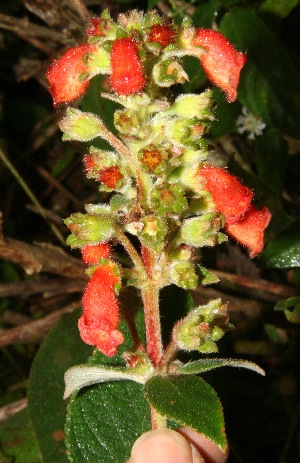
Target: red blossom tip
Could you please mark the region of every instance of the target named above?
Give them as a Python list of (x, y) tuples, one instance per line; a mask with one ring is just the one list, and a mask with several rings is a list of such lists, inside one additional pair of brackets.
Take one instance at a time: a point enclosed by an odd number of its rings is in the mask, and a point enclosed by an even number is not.
[(203, 47), (205, 50), (200, 57), (200, 60), (206, 74), (213, 84), (225, 91), (227, 100), (229, 103), (235, 101), (237, 97), (237, 88), (239, 83), (240, 73), (246, 61), (246, 55), (241, 52), (236, 51), (232, 44), (219, 32), (210, 29), (200, 28), (196, 30), (196, 34), (192, 42), (193, 46)]
[(83, 314), (78, 323), (81, 338), (86, 343), (90, 345), (94, 345), (104, 354), (108, 356), (113, 356), (116, 352), (118, 346), (124, 341), (123, 334), (117, 330), (119, 319), (119, 315), (118, 304), (114, 288), (119, 281), (119, 277), (115, 273), (114, 268), (114, 264), (108, 263), (99, 266), (93, 274), (85, 290), (83, 298)]
[(87, 36), (91, 37), (96, 36), (103, 36), (105, 35), (102, 30), (101, 27), (101, 22), (103, 22), (102, 18), (96, 17), (92, 17), (94, 18), (91, 18), (89, 25), (86, 31)]
[(149, 42), (155, 42), (159, 43), (162, 47), (163, 48), (170, 44), (171, 43), (173, 43), (176, 35), (175, 31), (170, 26), (166, 25), (156, 25), (152, 26), (151, 31), (148, 35), (148, 38)]
[(264, 231), (268, 225), (272, 217), (270, 211), (264, 206), (260, 211), (253, 205), (252, 205), (241, 220), (233, 224), (226, 224), (226, 232), (239, 243), (247, 247), (250, 257), (253, 258), (263, 250), (264, 242)]
[(216, 209), (225, 216), (226, 223), (230, 224), (238, 221), (245, 213), (249, 207), (252, 200), (253, 194), (249, 188), (241, 184), (236, 177), (232, 175), (224, 169), (211, 165), (203, 165), (197, 174), (204, 180), (206, 189), (211, 193)]
[(109, 79), (112, 89), (120, 95), (130, 95), (141, 91), (146, 81), (143, 70), (137, 47), (131, 38), (121, 38), (114, 41), (111, 52), (111, 68), (112, 72)]
[(60, 59), (54, 61), (47, 70), (46, 76), (50, 85), (50, 92), (55, 105), (72, 101), (84, 94), (89, 84), (89, 80), (80, 81), (79, 76), (84, 72), (88, 72), (88, 67), (83, 61), (83, 56), (94, 51), (95, 47), (87, 44), (88, 45), (80, 45), (71, 49), (64, 53)]
[(84, 246), (81, 250), (82, 256), (82, 258), (85, 264), (94, 265), (98, 263), (101, 259), (109, 259), (111, 255), (111, 247), (109, 243), (98, 243), (100, 244), (92, 245), (88, 245)]

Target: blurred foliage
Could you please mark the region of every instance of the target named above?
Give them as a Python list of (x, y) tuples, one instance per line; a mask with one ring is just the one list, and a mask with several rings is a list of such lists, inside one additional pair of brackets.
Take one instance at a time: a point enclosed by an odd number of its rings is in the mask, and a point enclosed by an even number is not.
[[(267, 234), (265, 251), (256, 261), (246, 264), (242, 251), (235, 255), (231, 242), (202, 256), (211, 266), (234, 273), (263, 278), (273, 283), (289, 285), (300, 292), (300, 129), (300, 36), (299, 32), (300, 6), (297, 0), (268, 0), (253, 2), (249, 0), (209, 0), (184, 2), (180, 0), (118, 1), (86, 0), (85, 5), (95, 16), (107, 6), (113, 15), (131, 8), (155, 7), (179, 21), (186, 15), (191, 16), (195, 27), (217, 27), (241, 50), (247, 52), (248, 59), (240, 81), (238, 101), (229, 106), (220, 91), (214, 90), (217, 120), (213, 123), (209, 141), (212, 155), (220, 165), (226, 165), (254, 190), (257, 205), (266, 204), (274, 214)], [(0, 5), (0, 145), (44, 206), (51, 214), (63, 234), (67, 234), (60, 220), (83, 208), (85, 203), (95, 202), (99, 194), (92, 183), (84, 179), (81, 166), (82, 145), (63, 144), (57, 124), (62, 113), (53, 109), (45, 78), (45, 70), (53, 58), (83, 40), (86, 24), (72, 2), (11, 0)], [(205, 378), (217, 391), (223, 402), (231, 451), (229, 463), (267, 462), (296, 463), (300, 461), (300, 365), (299, 296), (260, 302), (261, 309), (257, 317), (237, 316), (235, 330), (225, 336), (220, 348), (222, 356), (234, 357), (238, 355), (256, 361), (266, 369), (267, 377), (263, 379), (248, 372), (238, 372), (227, 369), (206, 374)], [(50, 229), (34, 208), (28, 208), (28, 199), (1, 162), (0, 167), (0, 206), (4, 219), (4, 231), (7, 236), (27, 242), (41, 241), (58, 244)], [(16, 343), (0, 349), (1, 379), (0, 405), (4, 406), (25, 396), (30, 367), (39, 345)], [(23, 411), (0, 424), (0, 462), (37, 463), (39, 459), (27, 413)], [(31, 320), (55, 310), (57, 299), (46, 301), (40, 296), (24, 298), (8, 296), (0, 300), (0, 328), (6, 329), (12, 326), (3, 319), (7, 308)], [(93, 110), (96, 94), (108, 124), (113, 105), (98, 96), (102, 83), (95, 79), (82, 103), (85, 110)], [(0, 265), (0, 284), (28, 281), (30, 277), (16, 265), (3, 261)], [(208, 84), (198, 63), (192, 58), (189, 63), (190, 81), (183, 91), (202, 91)], [(59, 353), (57, 369), (53, 363), (48, 368), (56, 378), (60, 392), (66, 358)], [(243, 108), (265, 126), (261, 135), (253, 136)], [(36, 358), (33, 375), (37, 375), (37, 364), (57, 332), (53, 332)], [(70, 364), (79, 361), (61, 344)], [(65, 326), (65, 342), (75, 331)], [(46, 424), (50, 408), (46, 404), (43, 419)], [(54, 453), (61, 435), (52, 441)], [(242, 124), (235, 124), (239, 116), (244, 117)], [(44, 399), (40, 393), (36, 406)], [(39, 427), (39, 421), (34, 419), (35, 427)], [(31, 402), (35, 395), (31, 388)], [(30, 413), (37, 413), (33, 406)]]

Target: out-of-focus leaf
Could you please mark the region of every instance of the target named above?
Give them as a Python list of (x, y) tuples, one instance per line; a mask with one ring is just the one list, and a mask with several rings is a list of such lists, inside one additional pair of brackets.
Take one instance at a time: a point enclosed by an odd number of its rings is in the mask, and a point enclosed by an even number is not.
[(195, 8), (195, 10), (192, 16), (192, 22), (195, 28), (196, 27), (201, 27), (210, 28), (212, 25), (215, 18), (215, 15), (217, 11), (217, 7), (212, 3), (205, 3)]
[(68, 146), (66, 146), (63, 155), (58, 158), (52, 169), (52, 176), (57, 177), (70, 165), (73, 160), (75, 155), (75, 151), (72, 147)]
[(277, 311), (284, 311), (285, 315), (288, 320), (289, 321), (293, 323), (300, 323), (300, 297), (293, 297), (280, 301), (275, 305), (274, 309)]
[(223, 136), (228, 133), (236, 131), (236, 122), (237, 118), (240, 113), (240, 103), (236, 102), (230, 104), (226, 102), (223, 92), (218, 89), (213, 89), (213, 98), (216, 103), (215, 116), (216, 114), (216, 120), (211, 123), (210, 134), (214, 137), (218, 138)]
[(288, 148), (287, 143), (282, 136), (280, 130), (273, 128), (269, 128), (260, 136), (255, 139), (255, 155), (256, 165), (259, 176), (273, 191), (276, 195), (281, 197), (287, 162), (287, 154)]
[(299, 137), (300, 115), (300, 78), (289, 57), (279, 42), (266, 25), (254, 12), (248, 9), (235, 7), (224, 15), (220, 24), (220, 31), (240, 49), (247, 53), (247, 62), (242, 71), (238, 92), (238, 97), (242, 104), (254, 114), (259, 116), (266, 123), (272, 125), (293, 136)]
[(9, 418), (4, 421), (0, 422), (0, 463), (40, 463), (40, 457), (39, 452), (28, 414), (28, 410), (25, 409)]
[(287, 268), (300, 267), (300, 221), (297, 221), (288, 227), (268, 244), (259, 261), (260, 265), (264, 267), (279, 268)]
[(194, 376), (181, 375), (183, 376), (154, 376), (147, 381), (144, 387), (144, 392), (145, 396), (152, 406), (163, 416), (165, 416), (181, 425), (187, 426), (203, 434), (211, 440), (223, 450), (226, 450), (226, 439), (224, 429), (224, 421), (222, 407), (221, 403), (214, 389), (201, 378)]
[(268, 324), (264, 324), (264, 329), (266, 333), (269, 338), (274, 344), (281, 345), (286, 345), (288, 342), (288, 337), (286, 331), (270, 323), (266, 323)]
[(280, 17), (280, 18), (284, 18), (289, 15), (292, 10), (299, 2), (299, 0), (266, 0), (261, 3), (259, 10), (264, 13), (270, 13)]
[(63, 400), (64, 388), (64, 374), (66, 370), (75, 364), (85, 362), (92, 351), (91, 346), (88, 346), (82, 342), (79, 336), (77, 324), (79, 314), (78, 311), (74, 313), (64, 315), (47, 336), (36, 356), (31, 369), (29, 388), (28, 394), (30, 415), (39, 446), (43, 459), (43, 463), (65, 463), (68, 461), (66, 453), (66, 449), (64, 441), (65, 434), (64, 429), (67, 407), (67, 403)]

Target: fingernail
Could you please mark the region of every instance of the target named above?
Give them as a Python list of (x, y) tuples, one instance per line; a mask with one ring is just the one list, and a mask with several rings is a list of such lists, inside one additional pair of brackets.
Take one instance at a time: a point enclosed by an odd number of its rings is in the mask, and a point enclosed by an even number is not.
[(156, 430), (150, 431), (142, 435), (135, 443), (132, 449), (130, 463), (201, 463), (203, 461), (197, 451), (193, 450), (185, 438), (176, 432), (168, 429), (158, 429)]

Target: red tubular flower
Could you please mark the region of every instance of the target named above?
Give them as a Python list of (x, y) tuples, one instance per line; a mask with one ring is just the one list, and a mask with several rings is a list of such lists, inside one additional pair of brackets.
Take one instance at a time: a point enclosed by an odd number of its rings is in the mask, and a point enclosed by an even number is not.
[(79, 78), (80, 74), (87, 71), (88, 67), (83, 63), (83, 55), (93, 52), (96, 48), (91, 45), (88, 44), (84, 45), (80, 45), (71, 49), (64, 53), (60, 59), (53, 62), (47, 70), (46, 75), (50, 85), (50, 92), (55, 105), (69, 102), (78, 98), (85, 92), (89, 84), (89, 80), (80, 81)]
[(98, 243), (100, 244), (92, 245), (88, 245), (84, 246), (81, 250), (82, 256), (82, 258), (85, 264), (92, 265), (99, 263), (100, 259), (109, 259), (111, 255), (111, 247), (109, 243)]
[(83, 298), (83, 314), (78, 323), (81, 338), (86, 343), (90, 345), (94, 345), (104, 354), (110, 357), (116, 353), (118, 345), (122, 344), (124, 340), (123, 334), (116, 329), (119, 321), (119, 316), (118, 305), (114, 288), (120, 279), (115, 275), (113, 264), (109, 263), (98, 267), (93, 274), (85, 290)]
[(271, 212), (264, 206), (260, 211), (253, 205), (252, 205), (241, 220), (233, 224), (226, 224), (226, 232), (239, 243), (247, 247), (251, 258), (255, 257), (259, 253), (263, 250), (264, 240), (264, 231), (271, 219)]
[(217, 210), (225, 216), (226, 223), (230, 224), (238, 221), (245, 213), (249, 207), (252, 200), (253, 194), (251, 190), (239, 182), (236, 177), (235, 177), (223, 169), (212, 165), (203, 165), (198, 172), (198, 175), (205, 180), (205, 184), (206, 188), (211, 194)]
[(120, 95), (130, 95), (141, 91), (146, 81), (143, 70), (137, 47), (133, 40), (129, 38), (121, 38), (114, 41), (111, 52), (111, 68), (112, 72), (109, 79), (112, 89)]
[(205, 50), (200, 58), (201, 63), (208, 77), (213, 84), (225, 91), (227, 100), (229, 103), (235, 101), (237, 96), (237, 89), (241, 70), (246, 61), (246, 56), (241, 52), (236, 51), (232, 44), (220, 33), (210, 29), (198, 28), (192, 43), (195, 46), (203, 47)]
[(166, 25), (156, 25), (152, 26), (151, 31), (148, 35), (149, 41), (151, 42), (155, 42), (159, 43), (162, 47), (163, 48), (170, 44), (174, 42), (175, 34), (175, 32), (170, 26)]

